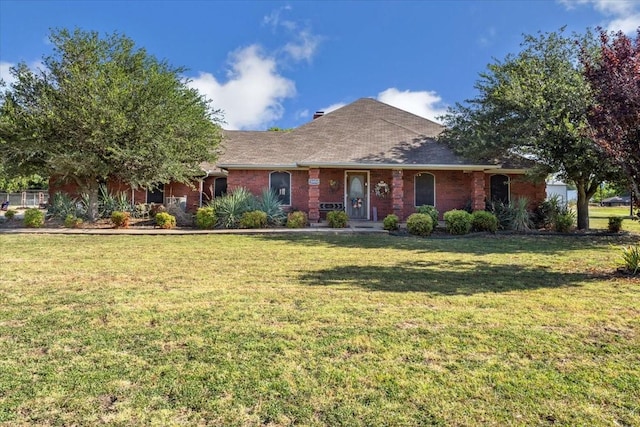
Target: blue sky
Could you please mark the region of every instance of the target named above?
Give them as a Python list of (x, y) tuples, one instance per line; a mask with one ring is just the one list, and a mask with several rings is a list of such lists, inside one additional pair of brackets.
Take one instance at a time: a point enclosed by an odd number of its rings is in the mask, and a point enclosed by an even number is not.
[(22, 61), (35, 69), (43, 55), (50, 53), (48, 38), (50, 28), (78, 28), (109, 34), (116, 32), (127, 35), (150, 53), (176, 66), (186, 67), (193, 86), (213, 100), (213, 105), (225, 111), (225, 128), (262, 130), (270, 126), (294, 127), (309, 121), (316, 110), (329, 111), (363, 97), (372, 97), (422, 116), (433, 119), (452, 105), (474, 96), (474, 84), (489, 63), (519, 51), (522, 35), (559, 30), (564, 25), (568, 31), (581, 32), (599, 26), (633, 35), (640, 24), (640, 0), (484, 1), (340, 1), (295, 1), (287, 2), (253, 1), (216, 2), (212, 1), (25, 1), (0, 0), (0, 76), (10, 82), (8, 67)]

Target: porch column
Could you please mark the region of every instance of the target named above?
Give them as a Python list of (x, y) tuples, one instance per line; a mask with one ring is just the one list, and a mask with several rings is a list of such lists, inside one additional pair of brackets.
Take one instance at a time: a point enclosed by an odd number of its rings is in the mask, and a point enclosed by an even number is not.
[(403, 210), (404, 202), (403, 175), (403, 170), (392, 170), (392, 178), (391, 193), (392, 197), (393, 213), (398, 216), (401, 221), (404, 219), (404, 208)]
[(472, 177), (472, 207), (473, 211), (480, 210), (485, 210), (486, 204), (485, 179), (485, 173), (481, 171), (474, 171)]
[(320, 170), (317, 168), (310, 168), (308, 174), (309, 172), (308, 191), (308, 218), (310, 222), (318, 222), (320, 219), (320, 176)]

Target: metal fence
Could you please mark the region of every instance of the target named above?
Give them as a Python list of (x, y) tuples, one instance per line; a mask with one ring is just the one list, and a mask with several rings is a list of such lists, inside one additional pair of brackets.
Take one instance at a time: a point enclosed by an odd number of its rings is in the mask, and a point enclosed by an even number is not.
[(28, 208), (33, 207), (46, 207), (49, 197), (48, 193), (45, 191), (27, 191), (23, 192), (11, 193), (0, 192), (0, 203), (9, 202), (9, 207), (15, 208), (20, 207)]

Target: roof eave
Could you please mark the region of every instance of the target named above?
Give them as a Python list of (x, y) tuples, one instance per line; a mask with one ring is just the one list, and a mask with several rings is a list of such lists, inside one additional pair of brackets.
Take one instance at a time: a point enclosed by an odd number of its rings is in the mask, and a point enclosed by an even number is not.
[(409, 170), (418, 169), (441, 170), (463, 170), (484, 171), (488, 169), (494, 169), (501, 166), (496, 164), (486, 165), (462, 164), (397, 164), (365, 163), (352, 163), (354, 162), (340, 163), (310, 162), (298, 163), (301, 166), (317, 168), (339, 168), (362, 169), (394, 169)]
[(260, 170), (271, 169), (297, 169), (301, 167), (297, 164), (293, 163), (294, 164), (221, 164), (217, 165), (219, 168), (228, 170), (231, 169)]

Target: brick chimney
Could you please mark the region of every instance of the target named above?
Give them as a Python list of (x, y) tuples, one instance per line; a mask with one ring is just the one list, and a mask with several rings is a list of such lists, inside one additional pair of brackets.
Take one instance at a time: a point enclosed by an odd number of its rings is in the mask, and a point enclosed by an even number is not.
[(314, 120), (318, 118), (323, 116), (324, 115), (324, 111), (316, 111), (313, 116), (313, 118)]

